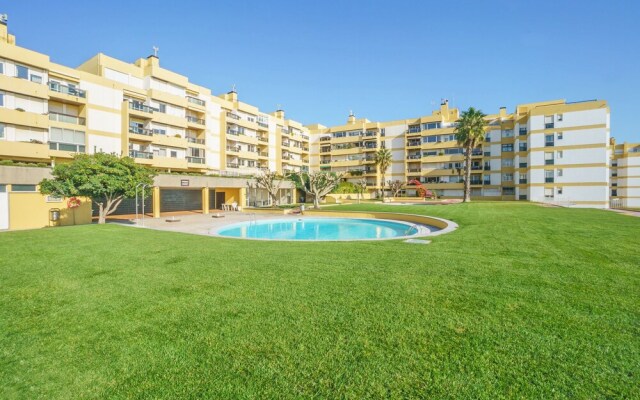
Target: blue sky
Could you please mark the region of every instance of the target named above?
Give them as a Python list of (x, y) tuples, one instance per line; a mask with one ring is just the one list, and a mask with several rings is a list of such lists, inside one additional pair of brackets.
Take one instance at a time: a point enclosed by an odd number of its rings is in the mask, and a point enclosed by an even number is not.
[(151, 54), (153, 45), (159, 46), (161, 65), (189, 77), (192, 82), (211, 88), (216, 95), (227, 91), (235, 84), (241, 100), (270, 112), (280, 103), (289, 117), (306, 124), (318, 122), (327, 125), (344, 124), (349, 111), (372, 120), (388, 120), (416, 117), (430, 113), (443, 97), (462, 109), (472, 105), (492, 114), (505, 105), (511, 112), (518, 103), (564, 98), (573, 101), (598, 98), (608, 100), (611, 107), (611, 134), (619, 141), (640, 141), (640, 132), (635, 123), (640, 105), (640, 2), (550, 1), (525, 2), (515, 1), (478, 2), (376, 1), (182, 1), (170, 8), (160, 1), (58, 1), (54, 11), (48, 1), (14, 0), (3, 3), (0, 12), (9, 14), (9, 28), (21, 45), (50, 55), (55, 62), (75, 67), (99, 51), (128, 62)]

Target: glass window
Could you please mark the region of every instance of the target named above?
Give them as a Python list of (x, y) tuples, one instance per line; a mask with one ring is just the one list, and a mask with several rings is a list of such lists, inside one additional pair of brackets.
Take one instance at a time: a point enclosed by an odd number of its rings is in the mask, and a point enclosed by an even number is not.
[(4, 74), (4, 63), (0, 63), (0, 74)]
[(4, 107), (4, 93), (0, 93), (0, 107)]
[(172, 158), (177, 158), (177, 151), (171, 151), (170, 154)]
[(17, 71), (17, 77), (23, 79), (28, 79), (28, 68), (24, 66), (20, 65), (16, 65)]
[(563, 171), (562, 169), (558, 169), (557, 172), (557, 176), (559, 176), (559, 177), (563, 176)]
[(37, 75), (31, 74), (30, 76), (30, 80), (35, 83), (41, 84), (42, 82), (42, 77)]
[(0, 139), (4, 139), (5, 135), (5, 125), (1, 123), (0, 124)]
[(0, 193), (5, 193), (6, 191), (6, 185), (2, 184), (0, 184)]
[(15, 184), (14, 184), (12, 186), (12, 191), (15, 192), (35, 192), (36, 190), (36, 185)]
[(513, 152), (513, 144), (503, 144), (502, 147), (502, 152)]
[(544, 196), (547, 198), (552, 198), (554, 197), (553, 188), (545, 188), (544, 191)]
[(558, 187), (557, 189), (557, 193), (558, 195), (562, 195), (563, 193), (563, 189), (562, 187)]

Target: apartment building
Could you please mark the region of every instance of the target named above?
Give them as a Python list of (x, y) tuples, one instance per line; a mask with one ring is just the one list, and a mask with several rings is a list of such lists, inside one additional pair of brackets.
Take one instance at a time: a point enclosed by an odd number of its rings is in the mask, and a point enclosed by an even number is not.
[(160, 59), (155, 55), (128, 63), (99, 53), (75, 69), (51, 62), (48, 56), (17, 46), (14, 37), (8, 34), (6, 24), (2, 23), (0, 29), (0, 137), (0, 159), (52, 163), (69, 159), (76, 153), (106, 152), (132, 156), (138, 162), (166, 172), (196, 172), (231, 176), (250, 175), (263, 168), (281, 172), (302, 170), (309, 164), (308, 130), (298, 122), (285, 119), (282, 109), (269, 114), (239, 100), (235, 91), (219, 96), (212, 95), (209, 89), (189, 82), (188, 78), (160, 67)]
[(611, 162), (610, 177), (611, 181), (610, 192), (612, 206), (618, 208), (640, 208), (640, 143), (626, 143), (616, 145), (614, 139), (611, 144), (613, 151)]
[[(471, 197), (494, 200), (528, 200), (587, 207), (609, 207), (609, 109), (606, 102), (597, 100), (572, 103), (558, 100), (518, 105), (512, 114), (502, 107), (496, 114), (486, 116), (488, 131), (485, 142), (472, 151)], [(460, 115), (459, 110), (450, 108), (447, 101), (443, 101), (439, 109), (428, 116), (412, 119), (383, 122), (373, 122), (350, 115), (346, 125), (331, 127), (316, 125), (310, 126), (312, 151), (311, 169), (346, 172), (348, 180), (354, 181), (366, 176), (371, 191), (379, 190), (380, 174), (372, 160), (375, 149), (388, 148), (393, 155), (393, 164), (386, 174), (386, 180), (418, 181), (443, 197), (463, 197), (464, 152), (455, 139), (455, 127)], [(410, 196), (415, 195), (415, 188), (408, 184), (405, 193)]]

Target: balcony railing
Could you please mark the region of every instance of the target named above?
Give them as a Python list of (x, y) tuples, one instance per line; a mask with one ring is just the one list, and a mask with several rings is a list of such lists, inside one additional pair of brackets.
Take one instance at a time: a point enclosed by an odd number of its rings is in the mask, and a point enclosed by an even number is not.
[(471, 168), (471, 170), (483, 170), (483, 167), (479, 165), (473, 165)]
[(258, 140), (264, 142), (268, 142), (268, 138), (266, 137), (264, 137), (258, 136)]
[(289, 142), (283, 142), (285, 141), (281, 142), (281, 145), (285, 147), (290, 147), (291, 145), (291, 143)]
[(149, 136), (153, 135), (153, 131), (150, 129), (142, 128), (133, 126), (129, 126), (129, 130), (128, 128), (129, 133), (133, 133), (136, 134)]
[(187, 116), (186, 118), (188, 122), (197, 123), (195, 124), (205, 125), (205, 121), (206, 120), (202, 119), (192, 116)]
[(262, 127), (267, 128), (269, 127), (268, 123), (266, 123), (258, 121), (258, 123), (257, 121), (258, 126)]
[(490, 180), (484, 180), (483, 183), (483, 185), (489, 185), (491, 184)]
[(330, 141), (331, 139), (331, 137), (322, 137), (321, 136), (320, 141)]
[(240, 131), (231, 129), (227, 129), (226, 132), (229, 135), (239, 136), (240, 135)]
[(205, 141), (206, 140), (193, 137), (187, 137), (187, 141), (190, 143), (201, 144), (205, 144)]
[(149, 106), (139, 102), (134, 102), (130, 101), (129, 104), (129, 109), (130, 109), (147, 113), (153, 113), (154, 109)]
[(201, 157), (197, 157), (187, 156), (186, 159), (188, 163), (199, 164), (205, 164), (205, 158)]
[(70, 152), (79, 153), (85, 153), (86, 149), (85, 145), (74, 144), (64, 143), (53, 142), (49, 142), (49, 148), (52, 150), (66, 151)]
[(202, 106), (205, 106), (205, 101), (191, 96), (186, 96), (188, 102)]
[(420, 141), (415, 141), (417, 142), (407, 142), (407, 146), (420, 146)]
[(473, 151), (472, 149), (472, 156), (481, 156), (483, 155), (483, 151), (478, 149), (474, 149)]
[(134, 150), (129, 150), (129, 156), (133, 158), (152, 159), (153, 159), (153, 153), (149, 152), (140, 151)]
[(235, 169), (239, 168), (239, 165), (237, 163), (228, 163), (226, 164), (227, 168), (237, 168)]
[(226, 116), (229, 118), (237, 120), (240, 120), (241, 118), (240, 116), (231, 112), (227, 112)]
[(419, 172), (422, 170), (419, 168), (408, 168), (408, 172)]
[(479, 180), (471, 180), (470, 183), (472, 185), (482, 185), (483, 183), (483, 181)]
[(268, 157), (268, 152), (258, 152), (258, 155), (264, 157)]
[(239, 152), (241, 151), (241, 147), (239, 146), (226, 146), (226, 150), (228, 151), (235, 152)]
[(49, 120), (54, 121), (66, 123), (81, 125), (85, 125), (86, 121), (84, 117), (80, 117), (72, 115), (52, 112), (49, 112)]
[(421, 155), (419, 154), (415, 154), (413, 155), (409, 155), (408, 154), (407, 159), (415, 160), (416, 159), (421, 159)]
[(75, 87), (65, 85), (55, 82), (49, 81), (48, 84), (50, 90), (61, 93), (79, 97), (86, 98), (86, 91)]

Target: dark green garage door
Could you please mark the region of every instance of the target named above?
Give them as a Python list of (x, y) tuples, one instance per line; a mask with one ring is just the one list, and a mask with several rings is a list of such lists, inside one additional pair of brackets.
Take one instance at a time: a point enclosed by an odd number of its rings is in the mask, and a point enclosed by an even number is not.
[[(135, 215), (135, 198), (125, 198), (116, 209), (111, 215)], [(146, 214), (152, 214), (153, 210), (153, 203), (152, 198), (147, 191), (147, 196), (148, 196), (145, 200), (145, 210), (144, 210)], [(98, 216), (98, 206), (94, 203), (92, 203), (92, 208), (93, 216)], [(138, 213), (142, 214), (142, 201), (139, 197), (138, 202)]]
[(201, 190), (175, 189), (160, 189), (160, 211), (163, 212), (188, 211), (202, 211), (202, 194)]

